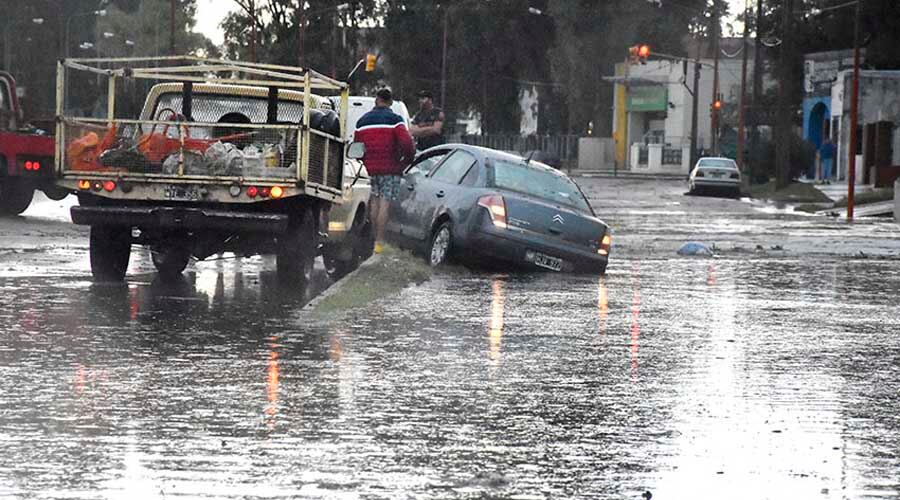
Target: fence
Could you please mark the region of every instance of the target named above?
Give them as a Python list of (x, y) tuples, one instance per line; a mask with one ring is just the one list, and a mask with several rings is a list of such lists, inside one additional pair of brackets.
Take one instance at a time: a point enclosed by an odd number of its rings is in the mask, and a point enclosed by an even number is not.
[(530, 135), (526, 136), (518, 135), (493, 134), (485, 135), (463, 135), (459, 134), (448, 137), (448, 142), (462, 143), (522, 154), (526, 154), (532, 151), (542, 151), (541, 160), (550, 163), (554, 158), (559, 160), (558, 166), (569, 168), (577, 167), (579, 135)]

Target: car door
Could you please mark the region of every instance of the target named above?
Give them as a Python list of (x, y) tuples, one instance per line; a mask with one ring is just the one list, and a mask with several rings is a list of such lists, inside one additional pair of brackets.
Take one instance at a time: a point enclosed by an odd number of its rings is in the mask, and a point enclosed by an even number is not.
[(460, 185), (461, 180), (477, 162), (476, 156), (464, 150), (457, 149), (432, 170), (430, 174), (419, 181), (415, 188), (411, 203), (410, 236), (419, 241), (423, 241), (429, 237), (433, 223), (438, 216), (448, 211), (453, 213), (459, 209), (457, 205), (462, 193), (469, 187)]
[(415, 209), (414, 199), (417, 185), (429, 175), (434, 168), (451, 152), (453, 148), (445, 148), (431, 151), (426, 154), (419, 155), (405, 171), (401, 179), (401, 184), (397, 200), (389, 207), (389, 218), (386, 229), (389, 232), (405, 237), (412, 237), (410, 223), (415, 217), (410, 212)]

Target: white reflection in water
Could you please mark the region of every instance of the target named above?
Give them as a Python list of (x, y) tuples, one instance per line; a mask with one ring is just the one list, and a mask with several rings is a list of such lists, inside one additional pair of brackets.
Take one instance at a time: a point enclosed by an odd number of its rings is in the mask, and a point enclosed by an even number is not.
[(771, 367), (752, 365), (754, 334), (737, 330), (752, 328), (752, 312), (742, 312), (748, 302), (742, 301), (734, 283), (711, 263), (693, 285), (698, 292), (685, 314), (694, 315), (706, 351), (690, 358), (693, 364), (681, 380), (674, 415), (676, 419), (672, 454), (664, 458), (659, 469), (661, 476), (656, 489), (671, 498), (736, 499), (782, 498), (840, 498), (842, 475), (839, 446), (841, 442), (840, 431), (834, 423), (841, 419), (833, 404), (840, 396), (826, 387), (835, 387), (836, 381), (824, 380), (815, 388), (792, 387), (792, 373), (801, 367), (787, 368), (783, 373), (772, 373)]
[(601, 336), (606, 334), (607, 327), (608, 307), (608, 291), (605, 276), (600, 276), (598, 280), (597, 315), (598, 313), (598, 331)]
[(504, 322), (505, 297), (504, 280), (496, 276), (492, 281), (492, 290), (491, 313), (489, 324), (489, 359), (496, 364), (500, 364), (501, 350), (501, 342), (503, 334)]

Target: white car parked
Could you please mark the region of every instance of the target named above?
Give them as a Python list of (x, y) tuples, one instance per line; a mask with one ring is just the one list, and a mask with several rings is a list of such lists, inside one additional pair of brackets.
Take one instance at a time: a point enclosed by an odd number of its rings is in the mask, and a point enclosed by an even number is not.
[(742, 181), (740, 172), (734, 160), (722, 157), (705, 157), (699, 159), (689, 177), (689, 187), (690, 193), (695, 194), (705, 190), (718, 190), (727, 191), (735, 197), (740, 197)]

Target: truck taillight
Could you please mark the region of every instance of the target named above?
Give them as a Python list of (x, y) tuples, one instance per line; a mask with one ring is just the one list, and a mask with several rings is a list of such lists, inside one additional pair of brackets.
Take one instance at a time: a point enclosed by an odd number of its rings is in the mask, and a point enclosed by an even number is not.
[(284, 189), (280, 186), (273, 186), (270, 190), (270, 197), (274, 199), (278, 199), (282, 197), (284, 194)]
[(259, 189), (259, 195), (264, 198), (269, 197), (270, 193), (270, 188), (268, 187), (263, 187)]
[(41, 169), (41, 165), (39, 161), (25, 161), (24, 166), (25, 170), (32, 171), (38, 171)]
[(114, 181), (108, 180), (103, 182), (103, 189), (108, 192), (112, 192), (116, 187), (116, 183)]
[(494, 194), (483, 196), (478, 200), (478, 205), (487, 209), (493, 224), (499, 228), (506, 229), (507, 227), (506, 207), (504, 198), (501, 195)]
[(246, 192), (247, 196), (251, 198), (255, 198), (259, 193), (259, 189), (255, 186), (251, 186), (247, 188)]
[(83, 179), (79, 180), (77, 185), (79, 190), (84, 190), (84, 191), (92, 189), (91, 188), (91, 181)]

